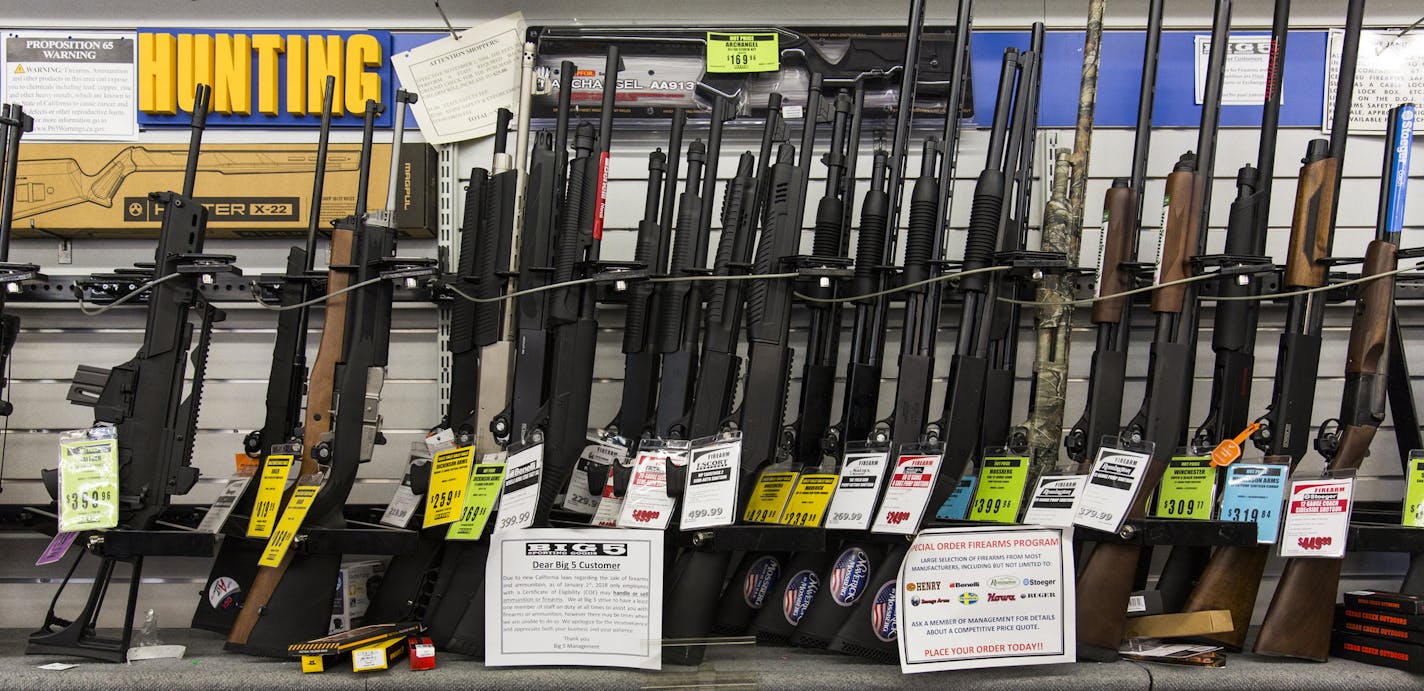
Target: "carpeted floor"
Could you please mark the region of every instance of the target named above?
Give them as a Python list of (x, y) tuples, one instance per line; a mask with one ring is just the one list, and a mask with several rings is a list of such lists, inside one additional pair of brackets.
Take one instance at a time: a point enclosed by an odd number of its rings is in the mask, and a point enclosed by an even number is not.
[[(24, 656), (25, 631), (0, 630), (0, 689), (159, 689), (166, 691), (193, 689), (388, 689), (420, 687), (439, 689), (569, 689), (726, 689), (749, 688), (804, 689), (954, 688), (958, 690), (1020, 688), (1063, 689), (1293, 689), (1424, 689), (1424, 677), (1343, 660), (1320, 664), (1234, 655), (1223, 668), (1203, 669), (1123, 662), (1108, 664), (1090, 663), (904, 676), (896, 669), (830, 653), (751, 646), (722, 646), (710, 650), (702, 667), (667, 667), (661, 672), (568, 668), (493, 669), (451, 654), (439, 658), (436, 670), (411, 672), (402, 658), (392, 670), (354, 674), (346, 661), (324, 673), (303, 675), (296, 661), (276, 661), (223, 653), (218, 635), (193, 631), (165, 631), (162, 642), (188, 645), (187, 658), (117, 665), (48, 656)], [(54, 661), (79, 663), (67, 671), (43, 671), (37, 666)]]

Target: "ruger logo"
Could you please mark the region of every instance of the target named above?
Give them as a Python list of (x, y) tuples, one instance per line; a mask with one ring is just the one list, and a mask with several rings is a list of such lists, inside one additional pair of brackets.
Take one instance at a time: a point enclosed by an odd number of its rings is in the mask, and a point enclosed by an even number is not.
[(1298, 537), (1297, 543), (1301, 548), (1306, 550), (1317, 551), (1327, 546), (1332, 544), (1332, 538), (1325, 536)]
[(1016, 600), (1016, 596), (1011, 594), (1006, 594), (992, 593), (993, 592), (987, 594), (987, 602), (1010, 602)]
[(531, 542), (526, 544), (526, 556), (626, 556), (628, 552), (627, 543), (595, 542), (547, 543)]

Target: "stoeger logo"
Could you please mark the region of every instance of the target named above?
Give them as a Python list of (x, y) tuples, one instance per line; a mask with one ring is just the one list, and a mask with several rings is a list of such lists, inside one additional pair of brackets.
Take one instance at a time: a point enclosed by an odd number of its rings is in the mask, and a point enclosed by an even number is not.
[(896, 602), (896, 580), (890, 580), (881, 585), (874, 598), (871, 609), (872, 621), (872, 631), (877, 638), (884, 642), (892, 642), (897, 639)]
[(978, 602), (980, 598), (977, 593), (971, 592), (962, 593), (957, 599), (960, 603), (966, 605), (972, 605)]
[(869, 559), (864, 551), (856, 547), (852, 547), (843, 551), (838, 557), (831, 572), (830, 593), (836, 604), (844, 607), (854, 604), (859, 598), (867, 584), (869, 573)]
[(1057, 579), (1055, 578), (1044, 579), (1034, 578), (1026, 578), (1021, 582), (1026, 586), (1051, 586), (1057, 584)]
[(768, 594), (779, 578), (780, 570), (780, 563), (772, 556), (763, 556), (755, 561), (749, 568), (744, 580), (743, 591), (744, 600), (749, 607), (758, 611), (764, 604)]
[(241, 588), (235, 580), (229, 577), (222, 576), (213, 580), (208, 589), (208, 600), (212, 608), (218, 610), (232, 609), (240, 604)]
[(578, 542), (558, 543), (530, 542), (526, 545), (526, 556), (626, 556), (628, 552), (627, 543), (617, 542)]
[(797, 572), (788, 581), (785, 587), (783, 597), (783, 613), (787, 622), (794, 626), (798, 625), (807, 610), (819, 588), (819, 579), (814, 572), (808, 569)]
[[(1015, 588), (1019, 585), (1019, 579), (1011, 575), (1002, 575), (993, 577), (989, 581), (989, 587), (1004, 590), (1011, 590)], [(1024, 584), (1028, 585), (1028, 579), (1024, 579)]]

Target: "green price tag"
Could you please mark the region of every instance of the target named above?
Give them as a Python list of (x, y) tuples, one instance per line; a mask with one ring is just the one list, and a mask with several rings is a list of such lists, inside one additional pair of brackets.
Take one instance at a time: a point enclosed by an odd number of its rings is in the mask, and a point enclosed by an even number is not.
[(59, 451), (60, 493), (58, 530), (62, 532), (74, 532), (115, 528), (118, 523), (118, 500), (119, 488), (116, 438), (90, 439), (87, 430), (62, 434)]
[(465, 488), (461, 512), (458, 519), (451, 524), (446, 534), (446, 540), (477, 540), (482, 536), (493, 507), (500, 494), (507, 464), (501, 463), (474, 464)]
[(1424, 527), (1424, 452), (1416, 451), (1411, 453), (1407, 478), (1406, 499), (1404, 504), (1403, 525), (1411, 527)]
[(735, 73), (779, 71), (779, 38), (777, 33), (726, 33), (708, 32), (706, 41), (707, 47), (707, 73)]
[(1173, 457), (1170, 461), (1159, 486), (1154, 515), (1159, 518), (1210, 520), (1212, 513), (1217, 474), (1209, 455)]
[(1012, 523), (1017, 519), (1028, 479), (1028, 458), (1017, 456), (994, 456), (985, 458), (979, 478), (977, 490), (969, 512), (968, 520), (1004, 523)]

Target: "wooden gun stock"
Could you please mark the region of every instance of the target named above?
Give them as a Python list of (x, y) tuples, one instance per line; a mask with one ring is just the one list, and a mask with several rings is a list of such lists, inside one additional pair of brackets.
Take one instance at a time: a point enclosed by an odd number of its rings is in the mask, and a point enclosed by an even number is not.
[(1330, 254), (1331, 224), (1335, 202), (1334, 187), (1337, 176), (1337, 158), (1323, 158), (1308, 162), (1302, 166), (1299, 177), (1285, 272), (1285, 285), (1290, 288), (1307, 288), (1323, 286), (1328, 268), (1319, 261)]
[(1352, 321), (1347, 350), (1346, 374), (1384, 374), (1384, 362), (1394, 305), (1394, 275), (1382, 275), (1393, 271), (1397, 265), (1397, 246), (1382, 240), (1375, 240), (1368, 245), (1362, 270), (1362, 276), (1380, 276), (1361, 286)]
[[(1206, 178), (1190, 170), (1181, 170), (1183, 163), (1179, 162), (1178, 169), (1169, 175), (1166, 182), (1166, 191), (1169, 201), (1158, 259), (1159, 263), (1157, 280), (1159, 284), (1186, 278), (1191, 274), (1190, 259), (1195, 252), (1201, 212), (1199, 207), (1200, 187)], [(1177, 285), (1153, 291), (1150, 305), (1153, 312), (1161, 313), (1180, 313), (1185, 305), (1186, 285)]]
[[(1100, 260), (1099, 297), (1114, 296), (1130, 288), (1128, 284), (1128, 274), (1122, 271), (1122, 263), (1131, 259), (1137, 202), (1136, 195), (1130, 186), (1119, 187), (1115, 186), (1106, 191), (1104, 205), (1108, 220), (1101, 243), (1102, 250)], [(1095, 302), (1091, 317), (1093, 323), (1117, 323), (1121, 321), (1122, 311), (1127, 307), (1128, 297), (1115, 297)]]
[(1185, 612), (1216, 610), (1227, 610), (1231, 612), (1234, 631), (1205, 636), (1235, 650), (1241, 649), (1244, 644), (1267, 561), (1271, 551), (1268, 545), (1233, 546), (1220, 547), (1213, 554), (1184, 607)]

